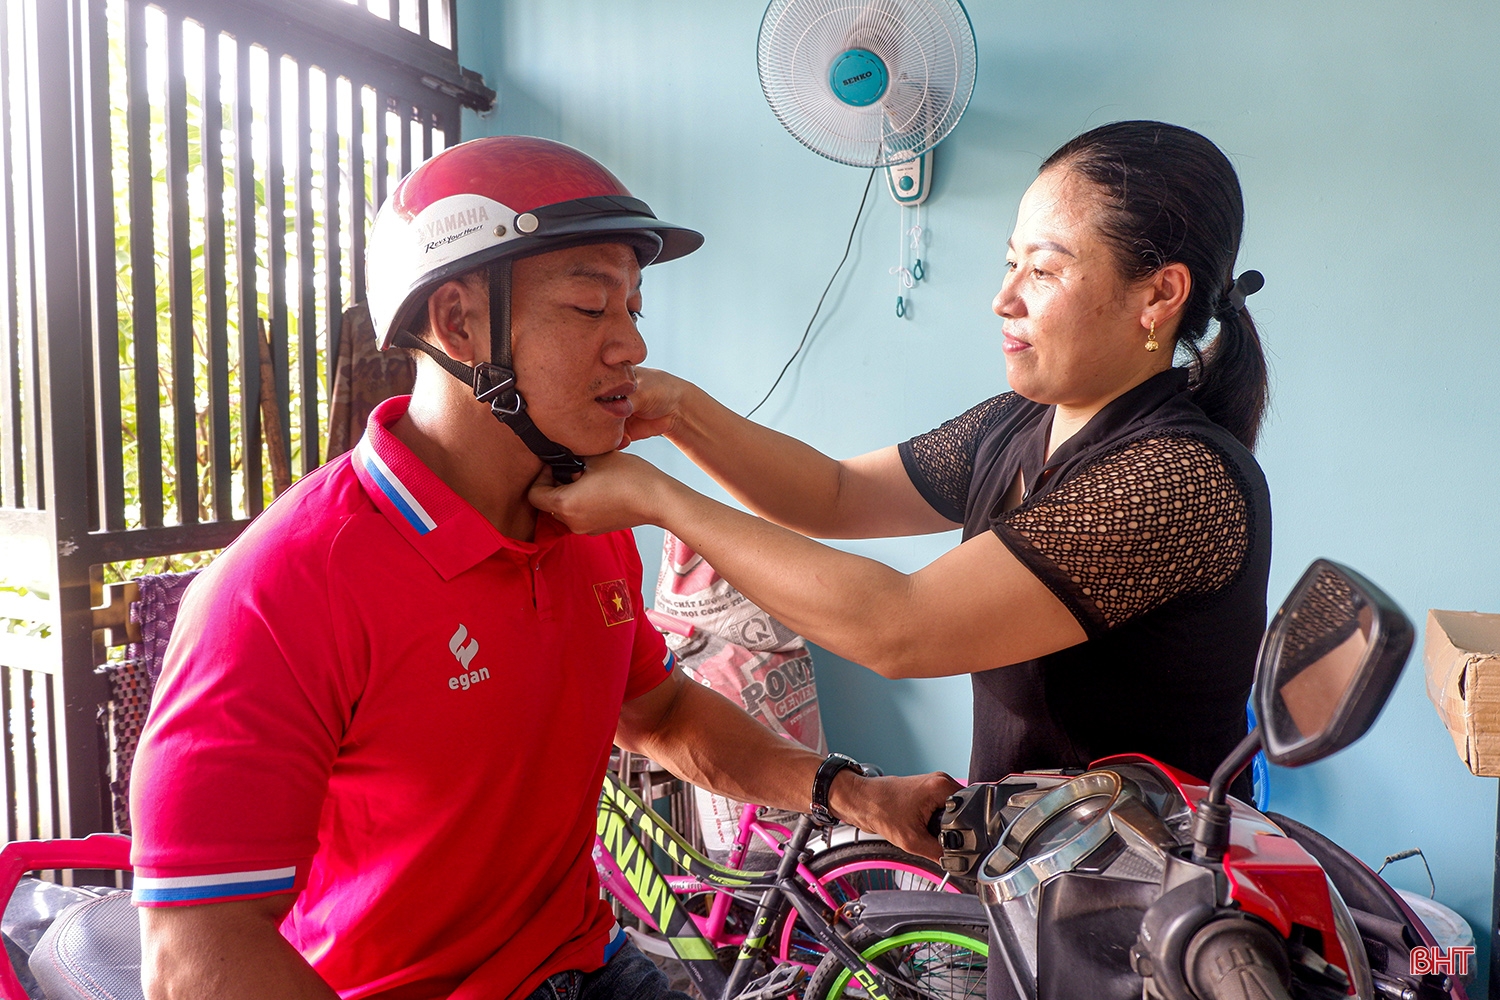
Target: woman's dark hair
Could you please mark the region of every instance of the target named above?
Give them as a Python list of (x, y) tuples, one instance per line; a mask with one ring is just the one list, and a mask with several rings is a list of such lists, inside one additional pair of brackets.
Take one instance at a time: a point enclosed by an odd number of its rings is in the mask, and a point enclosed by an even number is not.
[[(1066, 143), (1045, 161), (1040, 172), (1059, 166), (1095, 184), (1104, 194), (1099, 231), (1113, 250), (1121, 276), (1131, 282), (1146, 278), (1169, 263), (1182, 262), (1191, 272), (1192, 286), (1177, 329), (1177, 340), (1194, 355), (1192, 399), (1213, 420), (1250, 448), (1254, 447), (1268, 399), (1267, 369), (1258, 334), (1248, 311), (1226, 304), (1243, 227), (1243, 196), (1233, 165), (1209, 139), (1188, 129), (1154, 121), (1123, 121), (1095, 128)], [(1219, 334), (1205, 350), (1201, 347), (1210, 319), (1219, 319)]]

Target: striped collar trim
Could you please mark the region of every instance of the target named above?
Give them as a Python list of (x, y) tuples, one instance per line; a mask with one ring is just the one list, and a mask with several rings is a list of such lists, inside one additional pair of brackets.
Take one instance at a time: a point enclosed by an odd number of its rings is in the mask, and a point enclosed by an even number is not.
[(503, 548), (518, 551), (527, 559), (569, 535), (568, 530), (545, 515), (539, 519), (535, 543), (509, 539), (421, 462), (389, 428), (406, 414), (409, 396), (386, 399), (369, 414), (364, 435), (353, 451), (352, 467), (373, 504), (446, 581), (472, 568)]
[(420, 537), (437, 528), (437, 522), (422, 504), (388, 466), (370, 443), (369, 437), (364, 437), (357, 446), (356, 452), (372, 482)]

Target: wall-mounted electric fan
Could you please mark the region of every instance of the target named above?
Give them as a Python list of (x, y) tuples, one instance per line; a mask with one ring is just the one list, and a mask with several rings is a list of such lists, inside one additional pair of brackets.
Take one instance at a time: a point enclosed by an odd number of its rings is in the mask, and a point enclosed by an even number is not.
[(954, 129), (972, 96), (977, 61), (974, 37), (967, 13), (959, 0), (772, 0), (763, 18), (758, 41), (759, 76), (766, 97), (778, 120), (804, 145), (823, 156), (851, 166), (889, 169), (892, 195), (902, 204), (920, 204), (931, 185), (930, 151)]

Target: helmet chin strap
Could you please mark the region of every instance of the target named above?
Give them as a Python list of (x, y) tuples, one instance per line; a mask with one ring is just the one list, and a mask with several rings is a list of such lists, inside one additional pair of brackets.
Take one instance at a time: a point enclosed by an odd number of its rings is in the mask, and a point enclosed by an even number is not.
[(546, 437), (536, 426), (529, 415), (525, 401), (517, 389), (511, 349), (511, 260), (502, 258), (489, 266), (489, 299), (492, 361), (470, 366), (455, 360), (427, 342), (404, 330), (396, 334), (393, 343), (397, 346), (421, 350), (450, 374), (471, 386), (477, 399), (488, 403), (495, 418), (511, 429), (529, 450), (550, 467), (555, 481), (569, 484), (586, 469), (585, 463), (568, 449)]

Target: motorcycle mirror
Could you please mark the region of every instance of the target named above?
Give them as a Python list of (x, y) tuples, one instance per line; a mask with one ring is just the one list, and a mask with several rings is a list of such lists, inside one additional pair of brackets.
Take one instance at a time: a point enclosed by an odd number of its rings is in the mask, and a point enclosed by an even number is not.
[(1253, 697), (1268, 760), (1282, 766), (1298, 766), (1328, 757), (1357, 741), (1377, 719), (1409, 656), (1415, 638), (1412, 623), (1390, 597), (1356, 571), (1321, 558), (1310, 566), (1272, 620), (1263, 640), (1257, 666)]

